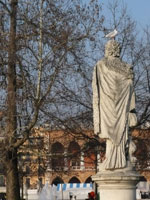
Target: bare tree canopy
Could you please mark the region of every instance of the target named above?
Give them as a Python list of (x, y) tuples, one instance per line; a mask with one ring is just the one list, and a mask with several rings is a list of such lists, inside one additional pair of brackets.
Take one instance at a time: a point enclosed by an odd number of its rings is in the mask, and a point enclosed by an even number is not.
[[(0, 106), (0, 117), (2, 142), (1, 147), (1, 160), (6, 167), (7, 191), (7, 199), (16, 200), (20, 199), (17, 165), (17, 150), (19, 146), (25, 142), (28, 138), (32, 128), (37, 124), (42, 124), (48, 121), (54, 126), (58, 125), (68, 117), (77, 113), (76, 107), (81, 107), (75, 97), (77, 96), (70, 94), (75, 90), (74, 83), (78, 80), (80, 87), (82, 84), (82, 73), (78, 73), (84, 69), (87, 70), (90, 65), (92, 58), (90, 51), (90, 45), (97, 37), (99, 32), (102, 28), (103, 18), (101, 14), (101, 8), (96, 1), (91, 1), (87, 4), (80, 1), (70, 1), (63, 0), (59, 1), (51, 0), (20, 1), (14, 0), (0, 0), (0, 20), (1, 18), (0, 29), (1, 36), (0, 59), (1, 68), (0, 75), (0, 85), (1, 89)], [(76, 105), (72, 106), (75, 99)], [(66, 98), (71, 97), (70, 101)], [(66, 106), (68, 101), (68, 106)]]

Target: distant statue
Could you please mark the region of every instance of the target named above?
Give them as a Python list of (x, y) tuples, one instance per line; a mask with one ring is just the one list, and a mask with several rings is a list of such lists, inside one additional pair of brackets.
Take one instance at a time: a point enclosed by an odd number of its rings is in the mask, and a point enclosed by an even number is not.
[(105, 57), (97, 63), (94, 69), (92, 86), (93, 88), (93, 110), (94, 132), (101, 138), (106, 138), (106, 158), (101, 165), (101, 170), (107, 170), (122, 169), (127, 167), (127, 162), (135, 159), (132, 155), (135, 149), (135, 145), (130, 140), (129, 131), (129, 127), (135, 126), (137, 122), (135, 111), (135, 97), (133, 85), (133, 73), (132, 69), (130, 65), (122, 61), (120, 57), (120, 44), (112, 38), (107, 43), (105, 47)]

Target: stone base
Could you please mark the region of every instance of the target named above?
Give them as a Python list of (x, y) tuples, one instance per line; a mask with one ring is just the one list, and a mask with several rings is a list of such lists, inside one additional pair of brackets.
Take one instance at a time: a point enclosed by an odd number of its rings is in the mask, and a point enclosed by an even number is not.
[(101, 174), (99, 171), (96, 175), (92, 176), (92, 180), (96, 183), (98, 187), (97, 189), (99, 193), (100, 197), (100, 200), (136, 200), (136, 186), (139, 180), (140, 176), (136, 171), (122, 171), (122, 173), (119, 169), (119, 171), (116, 170), (112, 171), (106, 170), (104, 173), (104, 170)]

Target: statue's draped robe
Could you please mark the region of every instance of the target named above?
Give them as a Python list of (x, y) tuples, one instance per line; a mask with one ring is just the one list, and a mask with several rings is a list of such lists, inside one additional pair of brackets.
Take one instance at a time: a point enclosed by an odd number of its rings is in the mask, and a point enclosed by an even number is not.
[[(98, 137), (109, 139), (106, 140), (107, 144), (106, 154), (106, 158), (103, 164), (105, 169), (113, 169), (122, 168), (126, 167), (126, 149), (128, 142), (128, 131), (129, 123), (136, 124), (134, 117), (130, 112), (135, 108), (135, 100), (133, 90), (133, 76), (132, 71), (129, 65), (123, 62), (119, 58), (115, 58), (109, 59), (110, 58), (105, 58), (98, 62), (94, 69), (92, 86), (93, 88), (93, 104), (94, 132), (100, 136)], [(131, 117), (131, 122), (129, 121)]]

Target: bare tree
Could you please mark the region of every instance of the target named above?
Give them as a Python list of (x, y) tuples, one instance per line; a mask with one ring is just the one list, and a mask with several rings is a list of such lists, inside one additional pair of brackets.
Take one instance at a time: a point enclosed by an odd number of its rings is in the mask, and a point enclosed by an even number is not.
[[(1, 20), (0, 29), (1, 36), (0, 59), (1, 66), (0, 77), (1, 97), (0, 102), (1, 134), (2, 138), (1, 145), (1, 161), (4, 165), (6, 170), (7, 188), (7, 200), (20, 200), (17, 161), (17, 149), (28, 139), (32, 129), (35, 125), (44, 123), (48, 120), (51, 120), (51, 124), (54, 126), (65, 119), (63, 109), (67, 114), (69, 107), (65, 108), (63, 101), (64, 96), (61, 95), (64, 88), (68, 88), (72, 83), (71, 77), (74, 83), (76, 78), (71, 76), (74, 71), (80, 70), (83, 63), (83, 67), (90, 59), (91, 54), (88, 51), (88, 45), (98, 33), (101, 30), (103, 19), (100, 15), (101, 7), (94, 1), (90, 1), (89, 6), (78, 0), (74, 2), (61, 0), (62, 1), (37, 0), (33, 1), (13, 0), (0, 0), (0, 16)], [(86, 55), (87, 61), (84, 60)], [(78, 76), (77, 80), (81, 81)], [(75, 109), (71, 111), (75, 113)]]

